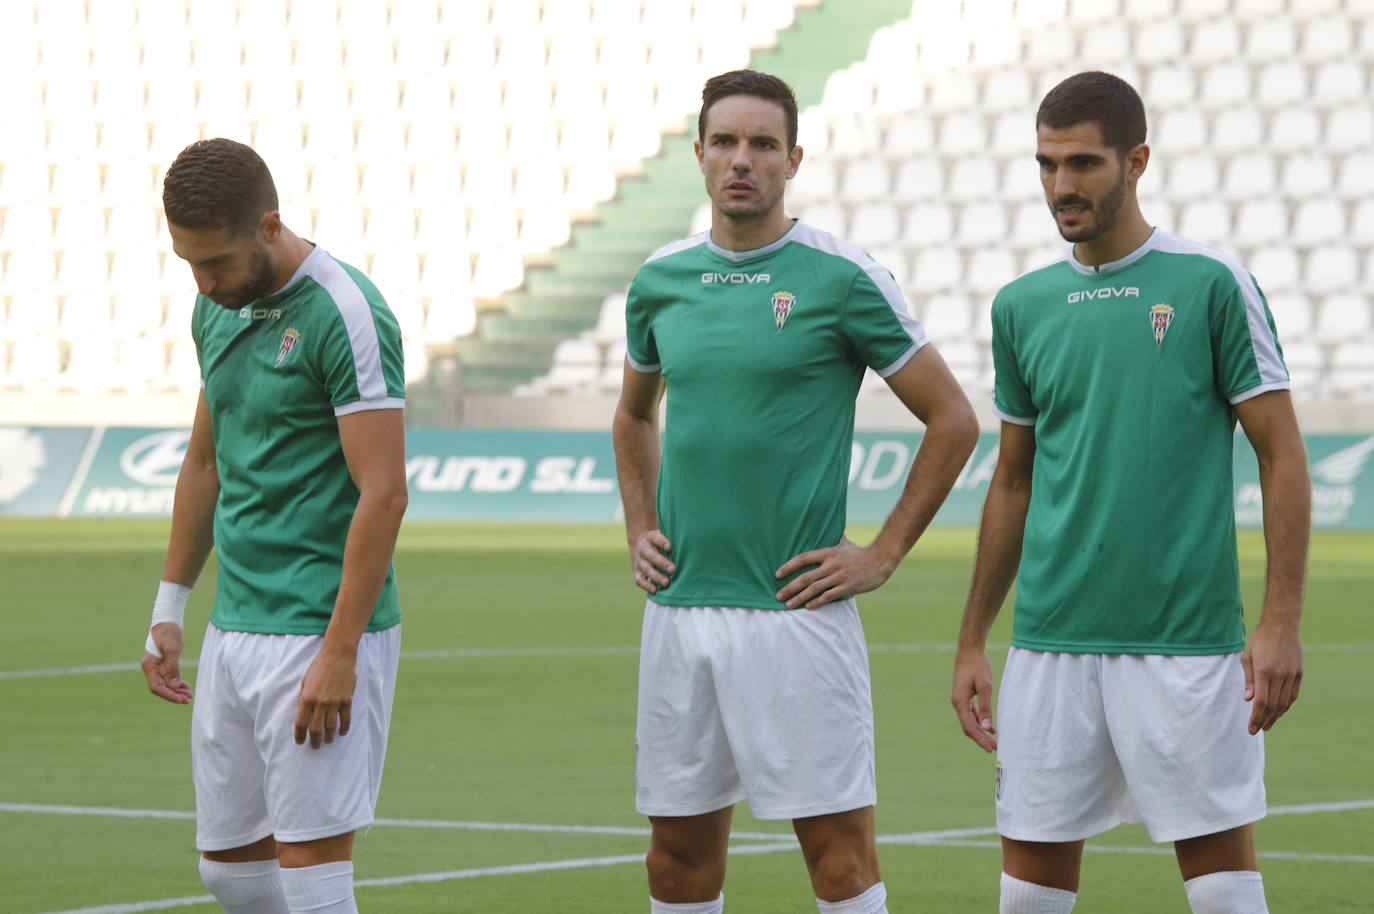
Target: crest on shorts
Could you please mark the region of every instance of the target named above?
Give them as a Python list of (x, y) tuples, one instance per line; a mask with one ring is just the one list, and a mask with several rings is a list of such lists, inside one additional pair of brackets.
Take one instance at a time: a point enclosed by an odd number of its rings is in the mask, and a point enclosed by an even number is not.
[(287, 328), (283, 334), (277, 356), (274, 364), (274, 368), (279, 366), (290, 354), (300, 337), (300, 332), (294, 328)]
[(1004, 782), (1004, 765), (1001, 760), (997, 760), (995, 768), (995, 799), (999, 802), (1001, 800)]
[(792, 292), (780, 291), (773, 294), (771, 301), (776, 326), (779, 333), (783, 328), (785, 322), (796, 302), (796, 297)]
[(1174, 317), (1174, 310), (1171, 305), (1162, 303), (1153, 305), (1150, 309), (1150, 321), (1156, 343), (1160, 346)]

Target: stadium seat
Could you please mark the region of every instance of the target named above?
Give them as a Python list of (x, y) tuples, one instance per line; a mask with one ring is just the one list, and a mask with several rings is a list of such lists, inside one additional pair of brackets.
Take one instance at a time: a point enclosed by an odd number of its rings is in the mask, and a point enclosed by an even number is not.
[(912, 291), (921, 294), (938, 292), (954, 288), (963, 277), (963, 258), (957, 248), (946, 244), (938, 244), (922, 248), (914, 261), (910, 283)]
[(1010, 250), (1004, 246), (979, 248), (970, 254), (967, 272), (967, 283), (969, 288), (985, 297), (989, 301), (1002, 286), (1016, 278), (1018, 271), (1015, 258)]
[(941, 119), (938, 135), (938, 145), (947, 155), (958, 156), (978, 153), (987, 147), (987, 131), (981, 116), (974, 113), (957, 112), (948, 114)]
[(1358, 245), (1374, 248), (1374, 195), (1356, 202), (1353, 212), (1348, 233), (1351, 243)]
[(1232, 157), (1227, 164), (1222, 184), (1222, 194), (1228, 199), (1239, 202), (1252, 200), (1272, 193), (1277, 183), (1277, 171), (1272, 157), (1262, 152), (1241, 153)]
[(962, 246), (973, 248), (996, 243), (1006, 235), (1008, 227), (1005, 204), (996, 200), (985, 200), (966, 204), (961, 209), (957, 223), (956, 240)]
[[(1321, 349), (1316, 343), (1303, 339), (1282, 342), (1284, 361), (1290, 375), (1292, 384), (1292, 395), (1295, 400), (1310, 401), (1320, 398), (1322, 392), (1322, 378), (1325, 362)], [(1282, 325), (1278, 327), (1282, 334)]]
[(1349, 340), (1367, 338), (1374, 327), (1374, 319), (1371, 315), (1369, 302), (1363, 293), (1340, 293), (1326, 296), (1322, 301), (1313, 332), (1314, 338), (1323, 343), (1337, 343)]
[(793, 178), (787, 184), (786, 199), (793, 204), (802, 204), (832, 198), (836, 195), (838, 187), (838, 178), (834, 164), (824, 159), (812, 160), (808, 157)]
[(840, 186), (840, 196), (850, 204), (871, 201), (885, 200), (890, 194), (891, 176), (884, 162), (874, 159), (858, 161), (846, 167)]
[(1349, 20), (1343, 16), (1327, 14), (1311, 18), (1303, 25), (1299, 57), (1308, 63), (1319, 64), (1335, 58), (1347, 57), (1353, 49), (1354, 41), (1354, 33)]
[(989, 74), (983, 87), (982, 104), (984, 109), (993, 112), (1009, 111), (1018, 113), (1025, 119), (1027, 109), (1032, 103), (1031, 92), (1032, 88), (1031, 83), (1024, 70), (1019, 67), (1007, 67), (996, 70)]
[(889, 203), (881, 202), (870, 202), (859, 206), (855, 211), (848, 229), (848, 241), (853, 244), (862, 248), (868, 248), (890, 242), (898, 236), (900, 221), (897, 209)]
[(551, 392), (568, 392), (593, 386), (599, 383), (602, 371), (602, 360), (599, 347), (589, 340), (569, 339), (559, 343), (554, 351), (552, 368), (545, 379), (545, 390)]
[(1242, 203), (1233, 228), (1234, 239), (1237, 244), (1246, 245), (1276, 243), (1288, 237), (1288, 208), (1283, 202), (1272, 197), (1262, 197)]
[(1224, 60), (1210, 66), (1204, 71), (1199, 100), (1210, 108), (1216, 109), (1247, 102), (1252, 98), (1252, 81), (1249, 68), (1233, 60)]
[(1214, 199), (1203, 199), (1188, 203), (1182, 207), (1178, 232), (1182, 237), (1212, 246), (1219, 246), (1228, 242), (1231, 234), (1231, 214), (1230, 207), (1222, 201)]
[(44, 393), (52, 391), (57, 385), (61, 369), (61, 350), (56, 339), (42, 335), (28, 334), (15, 339), (11, 353), (6, 385), (33, 393)]
[(1170, 63), (1162, 63), (1150, 70), (1146, 78), (1142, 92), (1144, 97), (1149, 99), (1152, 106), (1163, 108), (1169, 108), (1193, 103), (1197, 96), (1197, 88), (1191, 67)]
[(1287, 341), (1306, 337), (1311, 332), (1313, 311), (1309, 298), (1300, 292), (1291, 292), (1266, 296), (1280, 341), (1287, 347)]
[(1319, 295), (1331, 292), (1339, 292), (1353, 288), (1358, 277), (1358, 260), (1355, 252), (1350, 248), (1342, 246), (1324, 246), (1313, 249), (1306, 257), (1302, 276), (1304, 288)]
[(1319, 64), (1313, 84), (1312, 100), (1319, 104), (1331, 104), (1357, 101), (1364, 98), (1366, 83), (1364, 68), (1356, 59), (1327, 60)]
[(1368, 196), (1374, 195), (1374, 152), (1359, 152), (1346, 155), (1341, 164), (1337, 184), (1337, 192), (1346, 199), (1358, 199)]
[(1278, 111), (1271, 120), (1268, 141), (1270, 148), (1280, 152), (1288, 152), (1308, 150), (1317, 147), (1320, 134), (1320, 119), (1316, 112), (1305, 107), (1301, 108), (1290, 107)]
[(990, 159), (978, 157), (957, 158), (950, 172), (948, 184), (945, 191), (949, 199), (960, 202), (990, 197), (996, 194), (999, 181), (999, 177), (995, 163)]
[(1342, 240), (1346, 232), (1346, 209), (1342, 202), (1333, 198), (1312, 197), (1301, 201), (1298, 205), (1292, 229), (1292, 241), (1299, 246), (1306, 247)]
[(909, 112), (894, 119), (885, 131), (882, 146), (884, 153), (891, 157), (900, 158), (929, 152), (935, 148), (934, 128), (929, 116), (918, 112)]
[(809, 204), (800, 211), (800, 219), (813, 227), (832, 233), (843, 239), (849, 237), (849, 231), (848, 220), (842, 206), (836, 202), (828, 201), (820, 201)]
[(1219, 170), (1215, 157), (1206, 153), (1194, 153), (1176, 157), (1169, 168), (1165, 186), (1166, 198), (1179, 202), (1189, 201), (1199, 197), (1210, 197), (1216, 193), (1219, 185)]
[(906, 211), (905, 226), (901, 236), (903, 244), (912, 249), (919, 249), (929, 245), (946, 244), (954, 237), (954, 218), (949, 206), (939, 200), (914, 204)]
[(1170, 110), (1161, 120), (1157, 129), (1158, 148), (1169, 150), (1171, 154), (1191, 152), (1202, 149), (1207, 146), (1207, 120), (1202, 111), (1198, 109), (1183, 108)]
[(1308, 96), (1309, 92), (1306, 67), (1296, 61), (1286, 60), (1266, 64), (1260, 69), (1255, 98), (1265, 107), (1276, 108), (1300, 102)]
[(1325, 155), (1315, 154), (1290, 155), (1284, 165), (1281, 173), (1280, 186), (1285, 195), (1295, 200), (1329, 192), (1333, 185), (1333, 172), (1330, 160)]
[(1364, 340), (1356, 340), (1339, 344), (1333, 353), (1329, 377), (1327, 383), (1334, 394), (1352, 398), (1367, 399), (1374, 396), (1374, 345)]
[(1280, 243), (1258, 247), (1251, 253), (1247, 266), (1268, 295), (1298, 289), (1301, 269), (1297, 251), (1290, 245)]
[(1327, 149), (1338, 152), (1366, 150), (1374, 146), (1374, 116), (1367, 102), (1335, 109), (1329, 116), (1325, 133), (1323, 146)]
[(946, 346), (953, 341), (966, 337), (971, 329), (971, 312), (968, 301), (964, 296), (956, 294), (937, 294), (925, 298), (918, 307), (913, 306), (916, 313), (928, 335), (943, 355)]

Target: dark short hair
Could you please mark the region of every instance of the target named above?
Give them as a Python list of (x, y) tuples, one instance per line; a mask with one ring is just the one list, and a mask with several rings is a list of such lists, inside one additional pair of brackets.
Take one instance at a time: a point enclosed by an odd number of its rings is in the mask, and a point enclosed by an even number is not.
[(782, 107), (786, 119), (787, 145), (789, 150), (796, 146), (798, 127), (798, 109), (794, 92), (788, 84), (776, 76), (746, 69), (727, 72), (707, 79), (702, 92), (702, 104), (698, 119), (699, 141), (705, 142), (705, 123), (708, 111), (717, 102), (724, 98), (739, 95), (751, 96), (773, 102)]
[(278, 209), (277, 191), (266, 163), (251, 147), (229, 139), (216, 138), (194, 142), (180, 152), (168, 170), (163, 184), (162, 199), (168, 222), (186, 229), (228, 228), (237, 234), (252, 233), (263, 214)]
[(1119, 156), (1124, 157), (1133, 148), (1146, 141), (1146, 114), (1141, 98), (1132, 86), (1117, 76), (1099, 71), (1087, 71), (1067, 78), (1054, 87), (1043, 99), (1036, 115), (1036, 127), (1044, 126), (1054, 129), (1068, 128), (1086, 122), (1099, 124), (1104, 144), (1117, 150)]

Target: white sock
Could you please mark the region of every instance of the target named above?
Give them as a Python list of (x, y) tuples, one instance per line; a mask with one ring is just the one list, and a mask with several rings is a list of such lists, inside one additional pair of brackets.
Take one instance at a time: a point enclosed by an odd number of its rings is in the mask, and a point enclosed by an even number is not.
[(883, 882), (878, 882), (858, 896), (838, 902), (828, 902), (817, 898), (817, 905), (821, 914), (888, 914), (886, 905), (887, 895)]
[(1001, 887), (1000, 914), (1068, 914), (1073, 909), (1077, 893), (1020, 880), (1003, 872), (1001, 876)]
[(279, 868), (276, 860), (256, 861), (232, 863), (211, 860), (201, 857), (199, 867), (202, 880), (226, 914), (289, 914), (278, 873)]
[(713, 900), (705, 902), (672, 904), (659, 901), (650, 897), (650, 914), (723, 914), (724, 897), (723, 893)]
[(1255, 870), (1216, 872), (1186, 880), (1184, 884), (1190, 906), (1195, 914), (1268, 914), (1261, 874)]
[(295, 868), (283, 867), (281, 871), (281, 882), (291, 914), (310, 912), (314, 914), (358, 914), (353, 891), (353, 861), (338, 861), (311, 866)]

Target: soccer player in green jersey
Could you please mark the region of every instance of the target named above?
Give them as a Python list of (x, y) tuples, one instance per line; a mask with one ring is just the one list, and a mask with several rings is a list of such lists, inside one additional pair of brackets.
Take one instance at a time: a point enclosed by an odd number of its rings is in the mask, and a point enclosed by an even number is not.
[[(1299, 622), (1310, 522), (1310, 494), (1305, 453), (1271, 316), (1258, 285), (1235, 257), (1153, 229), (1140, 212), (1135, 188), (1149, 161), (1144, 106), (1134, 89), (1114, 75), (1091, 71), (1068, 78), (1046, 95), (1036, 116), (1037, 158), (1048, 205), (1068, 248), (1062, 257), (1005, 285), (992, 305), (995, 408), (1002, 421), (999, 459), (983, 511), (976, 566), (958, 643), (952, 699), (965, 733), (986, 751), (996, 751), (996, 811), (1004, 848), (1000, 910), (1006, 914), (1064, 914), (1074, 906), (1084, 839), (1125, 822), (1143, 822), (1154, 841), (1173, 842), (1189, 901), (1196, 914), (1263, 914), (1266, 906), (1250, 825), (1265, 814), (1262, 736), (1296, 700), (1302, 675)], [(1239, 586), (1233, 503), (1232, 452), (1237, 420), (1258, 455), (1263, 496), (1268, 581), (1259, 619), (1247, 641)], [(986, 636), (1015, 576), (1018, 585), (1011, 648), (1004, 671), (995, 731)]]
[(399, 326), (371, 281), (282, 225), (270, 172), (252, 148), (217, 138), (193, 144), (181, 152), (167, 173), (162, 196), (174, 252), (189, 264), (199, 290), (191, 326), (204, 382), (176, 489), (169, 546), (142, 665), (152, 693), (174, 703), (191, 702), (191, 689), (180, 677), (183, 607), (213, 545), (219, 561), (215, 602), (200, 656), (192, 721), (192, 755), (202, 879), (228, 914), (355, 913), (352, 858), (353, 831), (372, 822), (385, 752), (400, 643), (400, 609), (390, 560), (407, 499), (404, 459), (403, 372)]
[[(977, 442), (977, 422), (962, 391), (907, 309), (890, 274), (859, 249), (784, 215), (784, 186), (801, 165), (795, 98), (781, 79), (752, 71), (736, 71), (709, 79), (704, 89), (696, 154), (712, 204), (711, 230), (660, 249), (637, 271), (627, 301), (628, 356), (614, 439), (635, 583), (650, 595), (644, 613), (637, 720), (637, 807), (653, 824), (646, 861), (654, 914), (714, 914), (723, 910), (722, 888), (733, 805), (746, 796), (757, 817), (793, 820), (821, 911), (872, 914), (887, 911), (875, 847), (872, 709), (865, 642), (853, 596), (880, 587), (924, 530)], [(873, 545), (861, 548), (843, 537), (856, 394), (866, 365), (875, 369), (928, 429), (898, 503)], [(656, 412), (666, 386), (668, 407), (661, 453)]]

